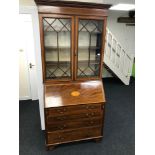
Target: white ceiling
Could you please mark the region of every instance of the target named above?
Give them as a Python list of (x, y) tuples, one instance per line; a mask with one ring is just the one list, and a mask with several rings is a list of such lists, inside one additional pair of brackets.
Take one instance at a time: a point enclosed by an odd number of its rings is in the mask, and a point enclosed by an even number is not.
[(112, 4), (124, 3), (125, 4), (135, 4), (135, 0), (102, 0), (103, 3)]

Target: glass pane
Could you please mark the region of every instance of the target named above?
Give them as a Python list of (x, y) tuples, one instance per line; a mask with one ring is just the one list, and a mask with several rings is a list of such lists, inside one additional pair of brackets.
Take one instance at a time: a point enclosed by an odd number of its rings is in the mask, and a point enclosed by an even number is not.
[(70, 58), (71, 52), (71, 19), (50, 18), (43, 18), (44, 32), (45, 59), (46, 67), (46, 79), (62, 79), (71, 78), (71, 56)]
[(78, 77), (82, 78), (83, 77), (97, 77), (99, 76), (100, 62), (100, 56), (102, 41), (102, 35), (103, 21), (99, 20), (79, 20), (79, 27), (78, 34), (79, 32), (78, 39)]

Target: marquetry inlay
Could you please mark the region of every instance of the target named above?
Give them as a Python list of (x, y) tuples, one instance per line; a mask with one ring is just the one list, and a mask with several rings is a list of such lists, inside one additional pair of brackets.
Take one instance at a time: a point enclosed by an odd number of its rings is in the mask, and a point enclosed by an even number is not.
[(77, 91), (73, 91), (72, 93), (71, 91), (71, 96), (79, 96), (80, 94), (81, 93)]

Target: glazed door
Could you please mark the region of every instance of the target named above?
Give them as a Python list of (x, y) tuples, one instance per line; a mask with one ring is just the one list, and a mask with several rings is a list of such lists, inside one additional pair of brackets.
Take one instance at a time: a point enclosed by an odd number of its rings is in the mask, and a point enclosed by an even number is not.
[(75, 64), (76, 72), (75, 78), (80, 80), (81, 78), (82, 80), (86, 78), (91, 79), (98, 79), (102, 77), (102, 66), (104, 43), (103, 45), (104, 39), (104, 31), (105, 33), (104, 27), (105, 21), (103, 17), (102, 18), (98, 17), (87, 17), (81, 16), (83, 17), (76, 17), (76, 39), (75, 52), (76, 60)]
[(63, 81), (72, 80), (73, 78), (73, 53), (72, 55), (73, 49), (73, 45), (74, 21), (73, 17), (64, 15), (59, 15), (44, 14), (40, 15), (40, 21), (42, 49), (42, 55), (43, 71), (44, 81), (48, 82), (49, 81)]

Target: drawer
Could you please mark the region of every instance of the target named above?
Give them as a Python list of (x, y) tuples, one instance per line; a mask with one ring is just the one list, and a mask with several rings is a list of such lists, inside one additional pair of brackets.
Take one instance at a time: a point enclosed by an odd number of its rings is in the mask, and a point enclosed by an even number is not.
[(102, 117), (92, 117), (94, 118), (79, 119), (73, 121), (69, 121), (65, 122), (65, 121), (60, 123), (58, 122), (54, 123), (56, 122), (51, 122), (51, 124), (47, 124), (46, 126), (46, 130), (49, 131), (65, 130), (71, 129), (75, 129), (85, 127), (98, 126), (102, 124), (102, 119), (103, 121)]
[(53, 132), (47, 133), (47, 143), (50, 144), (60, 143), (69, 142), (77, 140), (88, 139), (90, 138), (101, 137), (101, 126), (96, 126), (98, 127), (85, 128), (81, 129), (71, 130), (64, 132), (65, 131), (59, 132)]
[(81, 111), (91, 111), (96, 109), (97, 110), (101, 110), (101, 105), (103, 104), (98, 103), (100, 104), (89, 104), (77, 105), (65, 106), (61, 107), (49, 108), (45, 108), (45, 112), (46, 116), (52, 116), (56, 115), (54, 116), (68, 114), (77, 113)]
[(57, 116), (46, 116), (47, 125), (48, 124), (50, 124), (52, 122), (59, 122), (61, 123), (63, 121), (67, 121), (65, 122), (70, 121), (74, 120), (73, 121), (76, 119), (90, 118), (93, 117), (102, 117), (103, 111), (101, 110), (95, 109), (91, 111), (82, 110), (78, 111), (72, 113), (72, 112), (69, 114), (64, 115), (64, 114)]

